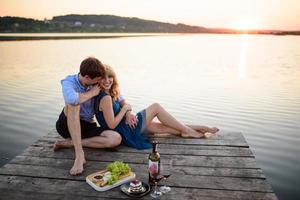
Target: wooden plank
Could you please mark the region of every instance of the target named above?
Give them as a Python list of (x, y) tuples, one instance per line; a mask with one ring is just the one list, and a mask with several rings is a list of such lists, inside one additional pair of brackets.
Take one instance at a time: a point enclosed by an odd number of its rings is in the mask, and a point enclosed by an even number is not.
[[(179, 155), (198, 155), (202, 156), (204, 155), (219, 156), (242, 157), (254, 157), (253, 153), (252, 152), (249, 148), (241, 147), (216, 146), (212, 146), (192, 145), (185, 145), (163, 144), (159, 144), (158, 147), (158, 151), (162, 153), (160, 154)], [(152, 150), (147, 149), (143, 150), (139, 150), (122, 145), (120, 145), (120, 146), (112, 150), (114, 150), (119, 152), (138, 153), (143, 153), (148, 154)], [(30, 146), (39, 147), (45, 147), (52, 148), (54, 143), (54, 141), (37, 140), (33, 145)], [(97, 149), (97, 151), (108, 151), (101, 149)]]
[[(16, 191), (12, 189), (6, 189), (6, 188), (1, 191), (1, 195), (5, 200), (9, 199), (10, 200), (21, 200), (19, 199), (26, 200), (44, 200), (42, 199), (51, 200), (66, 200), (70, 199), (75, 200), (84, 200), (99, 199), (95, 196), (86, 196), (85, 194), (79, 195), (74, 195), (67, 192), (69, 191), (66, 191), (66, 194), (56, 194), (48, 193), (47, 191), (39, 192), (41, 191), (36, 192), (26, 191)], [(118, 200), (121, 198), (105, 197), (101, 197), (101, 199), (113, 199)]]
[[(246, 178), (224, 177), (206, 176), (184, 175), (175, 173), (169, 178), (168, 183), (169, 185), (178, 187), (199, 188), (227, 190), (249, 191), (262, 192), (273, 192), (270, 186), (265, 179), (250, 178)], [(80, 177), (73, 177), (68, 174), (68, 168), (62, 169), (45, 166), (20, 165), (12, 164), (8, 164), (1, 169), (1, 174), (14, 175), (18, 175), (34, 177), (52, 178), (59, 179), (76, 180), (80, 180)], [(139, 178), (146, 181), (148, 176), (147, 169), (142, 173), (137, 174)], [(93, 172), (91, 170), (87, 170), (81, 177), (84, 181), (84, 177)]]
[[(171, 156), (162, 154), (161, 156), (162, 160), (167, 160), (171, 158), (174, 162), (174, 165), (181, 165), (209, 167), (217, 167), (240, 168), (257, 168), (255, 159), (251, 157), (221, 157), (205, 156), (173, 155)], [(125, 162), (134, 163), (148, 163), (147, 155), (139, 153), (127, 153), (107, 151), (108, 152), (99, 151), (92, 149), (85, 149), (85, 155), (87, 160), (100, 161), (104, 161), (111, 162), (117, 160), (121, 160)], [(74, 159), (74, 154), (73, 149), (65, 149), (55, 152), (53, 152), (52, 148), (40, 147), (29, 147), (26, 151), (20, 155), (26, 156), (45, 157), (51, 158)]]
[[(226, 146), (230, 146), (247, 147), (249, 146), (246, 141), (242, 134), (238, 132), (223, 132), (219, 134), (217, 134), (217, 135), (207, 139), (186, 138), (176, 137), (157, 138), (155, 139), (161, 143), (174, 144), (196, 145), (211, 145)], [(54, 130), (42, 138), (42, 140), (53, 141), (57, 140), (58, 139), (62, 139), (55, 130)]]
[[(266, 179), (261, 169), (250, 169), (228, 168), (218, 168), (202, 167), (180, 166), (172, 166), (172, 174), (189, 175), (194, 175), (226, 177), (252, 178), (257, 178)], [(18, 156), (8, 164), (22, 165), (37, 166), (46, 166), (54, 168), (58, 170), (62, 169), (67, 170), (62, 173), (65, 173), (64, 176), (65, 177), (59, 176), (61, 178), (66, 178), (65, 176), (69, 176), (67, 171), (73, 164), (73, 160), (67, 159), (60, 159), (48, 158), (34, 157)], [(100, 169), (104, 169), (110, 162), (88, 161), (86, 167), (85, 174), (89, 174), (96, 171)], [(138, 164), (130, 163), (131, 168), (138, 174), (146, 173), (147, 165), (145, 164)], [(0, 174), (13, 174), (9, 166), (5, 166), (0, 170)], [(6, 172), (3, 171), (6, 170)]]
[[(221, 131), (215, 136), (205, 140), (240, 140), (246, 140), (241, 132), (229, 132)], [(61, 136), (57, 133), (58, 132), (54, 129), (50, 131), (50, 132), (43, 136), (43, 138), (61, 138)], [(179, 139), (182, 137), (173, 136), (175, 135), (165, 134), (161, 134), (161, 137), (170, 138), (175, 138)], [(155, 134), (154, 137), (159, 137), (159, 134)], [(196, 138), (192, 138), (190, 139), (194, 139)], [(152, 135), (149, 136), (152, 137)]]
[[(213, 137), (208, 139), (188, 139), (176, 137), (163, 136), (157, 139), (161, 142), (159, 149), (163, 161), (174, 160), (174, 165), (172, 171), (172, 176), (168, 179), (168, 183), (174, 190), (159, 199), (200, 199), (205, 200), (220, 199), (277, 199), (265, 177), (261, 169), (257, 167), (254, 157), (242, 134), (238, 133), (228, 132)], [(70, 176), (68, 172), (74, 161), (74, 153), (73, 149), (65, 149), (55, 152), (52, 149), (53, 142), (61, 138), (54, 130), (36, 142), (26, 150), (22, 154), (0, 169), (0, 192), (2, 196), (11, 199), (92, 199), (128, 199), (117, 187), (108, 192), (100, 193), (95, 191), (85, 183), (85, 176), (91, 173), (106, 167), (108, 163), (117, 160), (122, 160), (130, 164), (133, 170), (141, 180), (147, 181), (148, 177), (147, 173), (148, 155), (151, 150), (137, 150), (123, 146), (113, 149), (85, 149), (86, 158), (88, 162), (82, 175), (78, 176)], [(38, 198), (34, 195), (38, 193), (42, 195)], [(149, 195), (142, 199), (152, 199)]]
[[(24, 196), (20, 195), (24, 199), (29, 199), (31, 198), (26, 198), (28, 194), (46, 194), (49, 196), (49, 199), (55, 199), (50, 197), (71, 194), (75, 196), (83, 197), (84, 200), (86, 196), (91, 198), (89, 199), (98, 198), (110, 198), (127, 199), (127, 196), (122, 193), (119, 188), (115, 188), (107, 192), (98, 192), (94, 190), (90, 187), (83, 181), (74, 181), (51, 179), (38, 178), (14, 176), (6, 176), (0, 175), (0, 191), (2, 196), (6, 196), (15, 192), (19, 194), (24, 192)], [(161, 197), (160, 199), (200, 199), (205, 200), (220, 199), (226, 199), (231, 200), (235, 199), (244, 200), (254, 200), (258, 199), (275, 200), (277, 199), (274, 193), (250, 192), (229, 190), (229, 191), (206, 189), (200, 189), (173, 187), (171, 192)], [(152, 198), (148, 195), (142, 199), (150, 199)], [(67, 196), (66, 200), (73, 196)]]

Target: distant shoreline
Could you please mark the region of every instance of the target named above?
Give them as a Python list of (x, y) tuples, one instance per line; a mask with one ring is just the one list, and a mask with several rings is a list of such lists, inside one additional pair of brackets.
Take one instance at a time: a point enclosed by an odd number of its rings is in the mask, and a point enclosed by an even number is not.
[[(57, 33), (53, 35), (50, 34), (52, 33), (45, 33), (44, 37), (42, 34), (44, 33), (28, 33), (28, 35), (21, 33), (19, 35), (15, 33), (11, 34), (2, 34), (2, 36), (0, 32), (0, 41), (17, 41), (38, 40), (55, 40), (76, 39), (104, 39), (117, 38), (132, 37), (136, 37), (161, 36), (165, 36), (169, 34), (146, 33), (144, 34), (136, 33), (138, 34), (110, 34), (104, 35), (106, 34), (100, 35), (95, 35), (91, 34), (91, 35), (82, 33), (77, 35), (73, 35), (61, 34)], [(169, 35), (178, 35), (173, 33)], [(38, 34), (39, 35), (34, 35), (34, 34)], [(69, 34), (73, 34), (75, 33), (71, 33)]]
[[(149, 36), (150, 33), (153, 36), (159, 34), (163, 35), (182, 34), (251, 34), (274, 35), (284, 36), (285, 35), (300, 35), (300, 31), (268, 30), (239, 30), (227, 28), (209, 28), (201, 26), (196, 26), (179, 23), (175, 24), (150, 20), (142, 19), (134, 17), (124, 17), (112, 15), (88, 15), (68, 14), (70, 15), (55, 16), (51, 19), (37, 20), (29, 18), (8, 16), (0, 17), (0, 41), (31, 40), (45, 40), (68, 39), (103, 39), (108, 38), (131, 37)], [(14, 34), (13, 38), (10, 34)]]
[(184, 35), (217, 34), (227, 34), (225, 35), (231, 34), (236, 35), (240, 34), (259, 35), (268, 35), (283, 36), (289, 35), (291, 34), (286, 34), (282, 35), (280, 34), (276, 34), (242, 33), (97, 33), (44, 33), (0, 33), (0, 41), (20, 41), (41, 40), (56, 40), (77, 39), (106, 39), (117, 38), (134, 37), (165, 36)]

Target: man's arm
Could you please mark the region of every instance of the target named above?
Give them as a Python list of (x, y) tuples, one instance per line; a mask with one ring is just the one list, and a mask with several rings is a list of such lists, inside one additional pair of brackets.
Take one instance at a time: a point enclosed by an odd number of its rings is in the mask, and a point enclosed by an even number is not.
[(66, 104), (74, 105), (78, 105), (86, 101), (99, 94), (100, 90), (101, 90), (99, 85), (97, 85), (93, 86), (91, 90), (87, 92), (83, 93), (80, 93), (76, 92), (74, 88), (74, 84), (70, 81), (65, 80), (63, 81), (62, 82), (62, 88), (64, 99)]
[(101, 90), (100, 86), (97, 84), (95, 85), (94, 85), (90, 91), (83, 93), (79, 93), (78, 105), (79, 104), (80, 104), (92, 98), (93, 97), (98, 95)]

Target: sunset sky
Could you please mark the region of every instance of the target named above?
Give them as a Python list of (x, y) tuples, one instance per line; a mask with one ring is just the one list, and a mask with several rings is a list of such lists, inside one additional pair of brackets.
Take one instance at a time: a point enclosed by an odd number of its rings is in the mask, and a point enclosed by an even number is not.
[(0, 16), (17, 16), (38, 19), (50, 19), (54, 16), (69, 14), (109, 14), (130, 17), (135, 17), (173, 23), (182, 23), (213, 28), (220, 27), (225, 28), (248, 29), (270, 29), (293, 30), (300, 30), (300, 0), (76, 0), (7, 0), (0, 0)]

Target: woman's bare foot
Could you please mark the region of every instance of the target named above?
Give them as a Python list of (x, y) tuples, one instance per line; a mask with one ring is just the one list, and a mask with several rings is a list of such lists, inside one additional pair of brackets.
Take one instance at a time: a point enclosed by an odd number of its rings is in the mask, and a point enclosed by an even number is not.
[(210, 133), (214, 134), (218, 132), (219, 130), (218, 128), (214, 127), (211, 128), (206, 126), (200, 126), (193, 129), (196, 130), (196, 131), (204, 134), (206, 133)]
[(200, 133), (189, 127), (186, 127), (185, 132), (184, 130), (181, 134), (182, 137), (199, 138), (204, 137), (204, 134), (202, 133)]
[(216, 127), (211, 127), (213, 128), (209, 128), (207, 132), (210, 133), (214, 134), (218, 132), (220, 130)]
[(60, 141), (56, 141), (53, 146), (53, 150), (56, 151), (60, 149), (69, 148), (73, 147), (73, 144), (71, 139), (67, 139)]
[(190, 127), (196, 131), (200, 133), (204, 133), (203, 134), (207, 132), (208, 131), (208, 127), (207, 126), (203, 126), (191, 125), (192, 126), (188, 126)]
[(86, 162), (84, 155), (84, 152), (79, 153), (77, 156), (76, 154), (76, 158), (74, 162), (73, 166), (70, 170), (70, 174), (74, 176), (82, 174), (82, 173), (84, 169), (83, 167)]
[(215, 134), (220, 130), (218, 128), (214, 127), (210, 128), (208, 128), (206, 133), (204, 133), (204, 137), (206, 138), (210, 138), (210, 137)]

